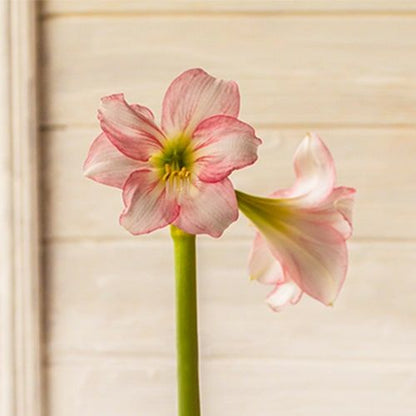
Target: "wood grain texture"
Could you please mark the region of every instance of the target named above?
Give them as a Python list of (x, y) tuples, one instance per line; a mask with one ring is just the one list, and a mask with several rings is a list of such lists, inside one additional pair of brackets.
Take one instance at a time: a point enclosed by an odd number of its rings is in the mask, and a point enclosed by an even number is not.
[(122, 202), (118, 191), (92, 182), (82, 177), (81, 167), (92, 139), (99, 133), (96, 112), (100, 96), (123, 91), (129, 101), (148, 105), (159, 116), (163, 93), (173, 78), (187, 68), (201, 66), (216, 76), (238, 81), (242, 97), (242, 119), (253, 124), (264, 141), (256, 165), (231, 176), (238, 189), (260, 194), (291, 185), (293, 178), (291, 158), (307, 129), (320, 133), (334, 154), (340, 184), (358, 188), (355, 216), (355, 239), (350, 243), (351, 263), (345, 287), (334, 308), (329, 309), (306, 297), (296, 307), (279, 314), (272, 313), (263, 302), (269, 288), (247, 280), (246, 261), (253, 232), (242, 217), (219, 241), (204, 237), (199, 239), (199, 288), (203, 410), (206, 415), (248, 416), (259, 415), (413, 416), (416, 408), (416, 307), (414, 302), (416, 261), (416, 166), (414, 159), (416, 152), (416, 58), (416, 3), (412, 1), (330, 0), (244, 0), (70, 1), (48, 0), (42, 2), (42, 125), (45, 264), (46, 268), (45, 301), (47, 337), (48, 416), (134, 416), (138, 415), (171, 416), (175, 411), (174, 291), (171, 244), (166, 230), (134, 239), (117, 224)]
[[(416, 369), (414, 364), (365, 362), (313, 361), (288, 361), (266, 360), (236, 360), (231, 361), (217, 360), (202, 363), (202, 408), (205, 415), (228, 416), (276, 415), (297, 416), (317, 415), (328, 416), (375, 415), (382, 416), (413, 416), (416, 405), (416, 397), (413, 393), (416, 387)], [(172, 416), (175, 412), (175, 368), (173, 362), (147, 359), (129, 360), (116, 358), (103, 360), (85, 359), (53, 362), (48, 371), (51, 382), (51, 392), (49, 404), (50, 414), (57, 416), (108, 416), (121, 415), (126, 416), (149, 415)]]
[(142, 0), (138, 1), (128, 0), (115, 1), (111, 0), (47, 0), (42, 2), (43, 15), (73, 13), (109, 13), (132, 12), (142, 12), (146, 13), (157, 12), (245, 12), (249, 13), (264, 12), (304, 12), (308, 13), (315, 12), (395, 12), (416, 11), (415, 1), (407, 0), (282, 0), (229, 0), (225, 1), (215, 0), (159, 0), (155, 1), (149, 0)]
[[(405, 239), (416, 238), (416, 223), (413, 219), (416, 208), (416, 180), (416, 165), (413, 158), (416, 153), (416, 129), (320, 129), (319, 132), (325, 140), (333, 153), (338, 171), (338, 183), (347, 186), (355, 186), (358, 190), (355, 212), (355, 236), (361, 238), (384, 238)], [(55, 130), (44, 134), (44, 167), (43, 174), (45, 202), (48, 214), (45, 218), (45, 236), (49, 239), (130, 238), (129, 234), (119, 226), (118, 219), (122, 206), (120, 191), (98, 184), (83, 177), (81, 168), (90, 144), (99, 131), (98, 127), (94, 129), (76, 129)], [(296, 148), (306, 132), (302, 129), (260, 129), (257, 134), (265, 141), (259, 150), (259, 158), (256, 164), (233, 174), (232, 178), (236, 188), (261, 195), (267, 195), (275, 189), (290, 186), (294, 178), (292, 159)], [(248, 226), (243, 217), (227, 231), (227, 235), (242, 236), (251, 236), (251, 230)]]
[[(343, 360), (350, 359), (377, 361), (382, 365), (383, 360), (399, 360), (416, 361), (416, 318), (414, 269), (416, 262), (416, 243), (352, 243), (350, 270), (344, 290), (334, 308), (327, 308), (306, 297), (295, 307), (278, 314), (271, 312), (263, 301), (270, 288), (248, 280), (246, 262), (250, 241), (215, 240), (201, 238), (199, 245), (199, 286), (201, 351), (204, 358), (250, 358)], [(47, 271), (49, 278), (47, 290), (49, 357), (84, 355), (122, 356), (127, 360), (131, 357), (174, 357), (174, 281), (172, 273), (172, 248), (169, 240), (153, 241), (143, 238), (121, 242), (83, 243), (55, 243), (48, 245), (48, 258)]]
[(39, 197), (37, 94), (37, 3), (30, 1), (2, 0), (0, 4), (0, 203), (0, 415), (5, 416), (43, 416), (43, 396), (41, 350), (40, 261), (40, 237), (38, 209)]
[(173, 78), (187, 68), (201, 66), (218, 77), (235, 79), (239, 83), (242, 95), (242, 119), (258, 125), (300, 125), (310, 128), (323, 124), (331, 125), (368, 126), (414, 125), (416, 74), (416, 60), (411, 58), (411, 51), (416, 49), (416, 19), (410, 16), (370, 17), (244, 16), (223, 17), (219, 16), (133, 17), (112, 18), (76, 17), (46, 20), (43, 26), (44, 59), (42, 64), (45, 95), (42, 118), (45, 125), (93, 125), (99, 98), (110, 93), (125, 92), (128, 100), (146, 105), (155, 110), (159, 109), (163, 93)]

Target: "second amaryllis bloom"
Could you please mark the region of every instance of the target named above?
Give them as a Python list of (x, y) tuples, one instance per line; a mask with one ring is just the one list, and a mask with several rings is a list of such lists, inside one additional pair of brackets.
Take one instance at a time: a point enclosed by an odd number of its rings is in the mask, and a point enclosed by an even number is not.
[(242, 168), (255, 162), (257, 158), (257, 148), (261, 141), (256, 135), (252, 127), (238, 119), (240, 99), (236, 82), (217, 80), (201, 69), (191, 69), (178, 76), (168, 88), (163, 101), (161, 128), (156, 124), (152, 112), (147, 108), (137, 104), (128, 105), (122, 93), (104, 97), (98, 115), (102, 132), (91, 146), (84, 167), (84, 174), (95, 181), (122, 189), (125, 208), (120, 217), (120, 223), (133, 234), (143, 234), (173, 224), (190, 234), (208, 234), (217, 238), (239, 215), (234, 189), (228, 177), (233, 170)]
[(343, 284), (347, 272), (348, 258), (346, 243), (352, 232), (352, 208), (355, 189), (346, 187), (335, 187), (335, 169), (333, 159), (328, 149), (317, 135), (308, 135), (299, 146), (295, 155), (294, 163), (296, 181), (293, 187), (275, 192), (268, 198), (257, 197), (237, 191), (239, 208), (251, 221), (259, 231), (255, 238), (249, 261), (249, 266), (251, 278), (274, 287), (267, 299), (268, 304), (277, 311), (288, 304), (298, 302), (304, 292), (327, 305), (331, 305), (336, 298)]

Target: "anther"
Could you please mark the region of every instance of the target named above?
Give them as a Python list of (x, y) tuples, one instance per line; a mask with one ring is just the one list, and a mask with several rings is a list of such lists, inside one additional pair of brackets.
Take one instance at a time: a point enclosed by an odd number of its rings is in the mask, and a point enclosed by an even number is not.
[(162, 178), (163, 181), (166, 181), (168, 179), (172, 172), (171, 173), (171, 168), (169, 164), (165, 164), (165, 173)]
[(165, 164), (165, 172), (162, 178), (163, 181), (172, 180), (176, 177), (176, 178), (181, 179), (187, 178), (190, 176), (190, 172), (188, 171), (186, 167), (182, 167), (179, 171), (179, 169), (175, 169), (176, 167), (175, 165), (172, 169), (172, 165), (168, 164)]
[(183, 166), (178, 174), (180, 178), (182, 178), (186, 177), (187, 173), (187, 169), (184, 167)]

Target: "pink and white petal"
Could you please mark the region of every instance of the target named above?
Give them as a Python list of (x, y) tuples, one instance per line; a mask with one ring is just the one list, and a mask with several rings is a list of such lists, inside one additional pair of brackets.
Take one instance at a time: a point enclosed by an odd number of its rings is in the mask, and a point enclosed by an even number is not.
[(196, 162), (199, 168), (198, 173), (199, 178), (206, 182), (216, 182), (225, 178), (234, 170), (239, 169), (254, 163), (257, 159), (257, 147), (261, 144), (261, 140), (256, 137), (254, 129), (247, 124), (233, 117), (221, 115), (217, 115), (204, 120), (199, 124), (194, 132), (192, 140), (195, 152)]
[(149, 110), (136, 105), (133, 108), (127, 104), (123, 94), (116, 94), (102, 98), (101, 106), (98, 112), (98, 116), (102, 129), (117, 149), (129, 157), (141, 161), (147, 161), (154, 152), (159, 151), (162, 147), (161, 142), (165, 140), (164, 135), (149, 116)]
[(286, 306), (289, 304), (294, 304), (298, 303), (302, 296), (302, 292), (296, 284), (292, 281), (288, 281), (280, 284), (277, 284), (275, 288), (268, 296), (266, 300), (267, 304), (275, 311), (278, 312), (282, 310)]
[(239, 112), (240, 100), (238, 85), (233, 81), (224, 81), (213, 77), (201, 69), (197, 68), (186, 71), (180, 75), (172, 82), (167, 91), (163, 100), (162, 119), (162, 129), (170, 136), (174, 136), (178, 134), (184, 134), (191, 135), (196, 126), (204, 119), (216, 115), (222, 114), (237, 117)]
[(266, 242), (260, 233), (256, 233), (252, 248), (249, 257), (249, 272), (250, 278), (264, 284), (276, 284), (284, 280), (283, 272), (279, 262), (272, 254)]
[(338, 187), (333, 190), (329, 196), (316, 207), (305, 209), (302, 210), (302, 214), (305, 218), (309, 218), (309, 221), (322, 223), (332, 227), (336, 230), (346, 239), (350, 238), (352, 234), (352, 209), (354, 201), (355, 189), (344, 187)]
[(144, 106), (142, 106), (138, 104), (130, 104), (130, 106), (137, 114), (142, 116), (153, 121), (154, 121), (154, 115), (152, 111), (148, 108)]
[(125, 207), (120, 217), (120, 224), (134, 235), (149, 233), (170, 224), (175, 220), (179, 213), (179, 208), (175, 199), (168, 197), (163, 183), (161, 183), (156, 172), (149, 170), (140, 170), (132, 173), (124, 184), (123, 191), (123, 199)]
[(345, 240), (338, 231), (329, 226), (318, 223), (311, 223), (307, 221), (300, 220), (286, 225), (285, 231), (274, 230), (273, 232), (267, 231), (264, 235), (274, 256), (279, 258), (286, 277), (294, 281), (300, 289), (312, 297), (327, 305), (331, 305), (335, 300), (344, 282), (347, 270), (348, 258)]
[(97, 182), (107, 185), (122, 188), (124, 183), (132, 172), (144, 166), (143, 163), (126, 156), (117, 149), (109, 140), (103, 132), (94, 140), (90, 148), (85, 162), (83, 168), (84, 175), (89, 178)]
[(285, 281), (291, 280), (304, 292), (327, 305), (332, 304), (336, 298), (345, 280), (348, 262), (346, 239), (321, 212), (316, 213), (311, 209), (307, 210), (296, 206), (292, 201), (290, 205), (285, 200), (261, 198), (237, 191), (239, 207), (242, 211), (253, 223), (266, 241), (272, 254), (279, 262), (282, 268)]
[(300, 144), (295, 154), (294, 163), (294, 168), (296, 176), (294, 187), (273, 193), (271, 197), (280, 198), (287, 198), (296, 199), (296, 202), (308, 207), (316, 205), (325, 199), (330, 193), (334, 186), (336, 177), (335, 168), (332, 156), (328, 149), (320, 138), (314, 134), (308, 134)]
[(352, 220), (353, 208), (355, 197), (356, 191), (354, 188), (342, 187), (335, 188), (333, 193), (335, 197), (334, 202), (334, 206), (337, 211), (341, 214), (344, 219), (344, 228), (347, 231), (343, 234), (345, 238), (349, 238), (352, 233)]
[(180, 214), (173, 224), (181, 229), (191, 234), (208, 234), (214, 237), (220, 237), (227, 227), (238, 218), (238, 211), (235, 193), (232, 184), (227, 178), (222, 181), (211, 183), (198, 182), (190, 186), (194, 187), (185, 195), (183, 195), (180, 201)]

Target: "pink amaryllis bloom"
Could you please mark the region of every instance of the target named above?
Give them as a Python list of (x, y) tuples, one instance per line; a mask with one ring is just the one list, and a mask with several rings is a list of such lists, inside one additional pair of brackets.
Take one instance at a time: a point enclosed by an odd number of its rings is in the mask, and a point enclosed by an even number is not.
[(295, 183), (291, 188), (277, 191), (268, 198), (257, 197), (237, 191), (237, 196), (240, 209), (258, 229), (250, 256), (249, 269), (251, 278), (274, 287), (266, 301), (276, 312), (289, 303), (295, 304), (299, 301), (303, 292), (327, 305), (332, 305), (342, 287), (347, 271), (348, 260), (346, 242), (352, 232), (352, 208), (355, 189), (344, 187), (335, 187), (336, 174), (333, 159), (328, 149), (318, 136), (310, 134), (302, 142), (295, 153), (294, 166), (296, 177)]
[(84, 165), (84, 174), (95, 181), (122, 189), (125, 208), (120, 217), (120, 224), (134, 235), (148, 233), (172, 223), (190, 234), (208, 234), (217, 238), (238, 216), (238, 208), (234, 188), (228, 177), (233, 170), (242, 168), (255, 162), (257, 158), (257, 148), (261, 141), (252, 127), (238, 119), (240, 100), (238, 87), (235, 82), (216, 79), (201, 69), (192, 69), (183, 73), (172, 82), (164, 96), (160, 128), (155, 122), (153, 114), (149, 109), (137, 104), (127, 104), (122, 93), (103, 97), (98, 114), (102, 132), (92, 144)]

